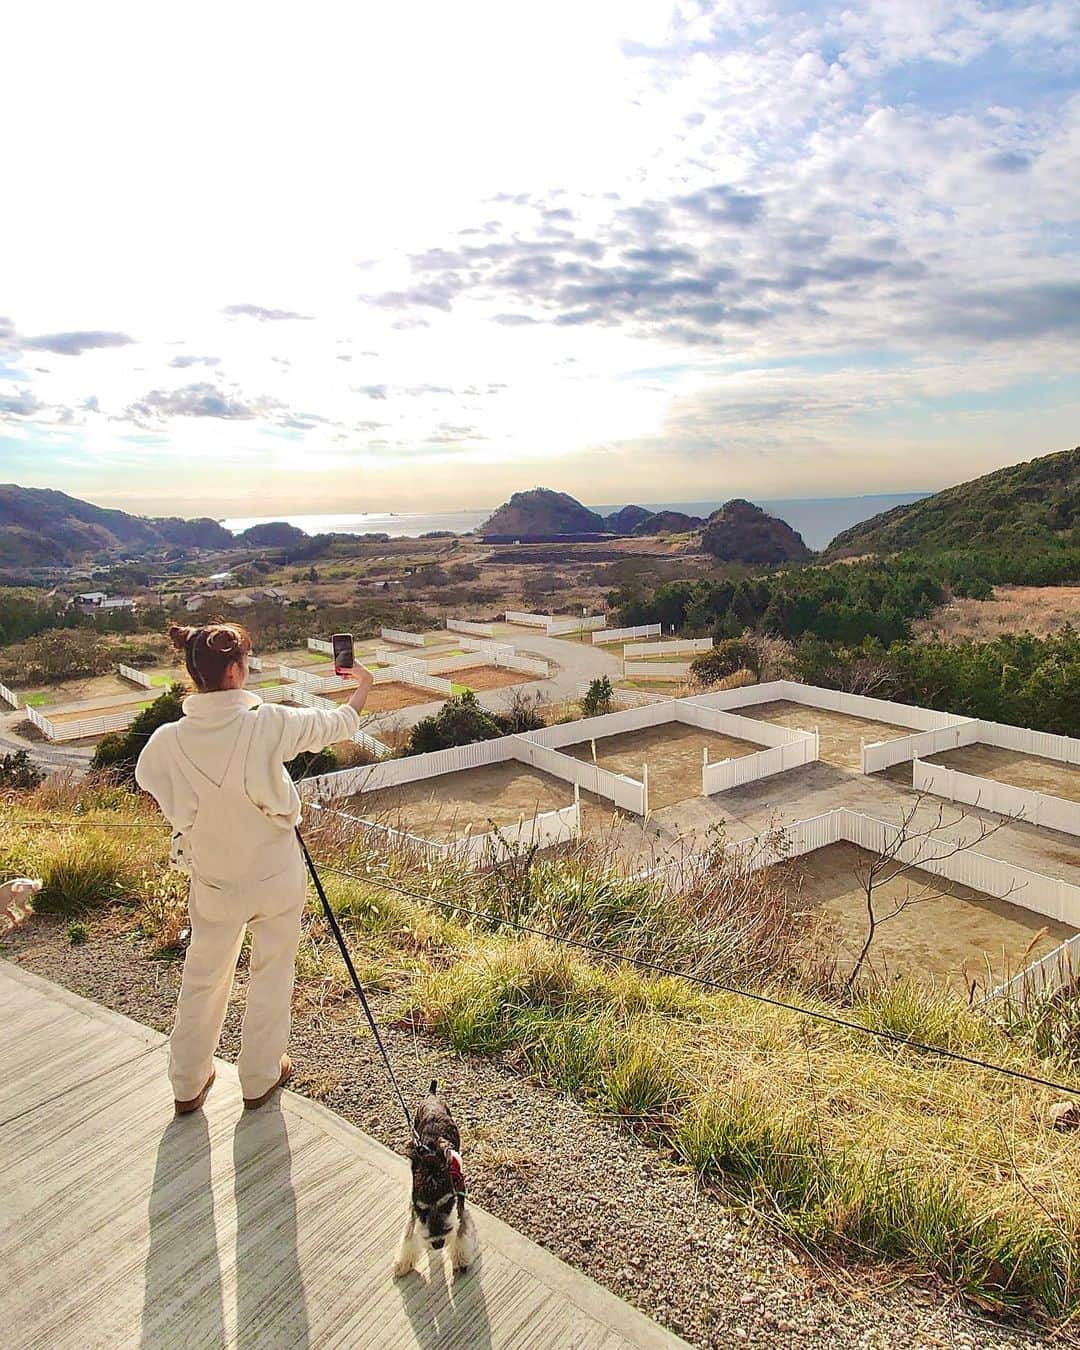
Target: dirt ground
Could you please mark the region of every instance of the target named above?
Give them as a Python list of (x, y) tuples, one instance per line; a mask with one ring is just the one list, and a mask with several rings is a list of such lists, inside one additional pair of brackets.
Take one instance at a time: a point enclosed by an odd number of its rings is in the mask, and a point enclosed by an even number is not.
[[(522, 816), (527, 820), (537, 813), (558, 809), (573, 803), (574, 785), (514, 760), (439, 776), (379, 792), (365, 793), (348, 799), (342, 808), (389, 825), (415, 832), (426, 838), (441, 840), (462, 835), (468, 828), (474, 833), (485, 833), (493, 826), (515, 825)], [(582, 793), (583, 825), (587, 833), (601, 827), (611, 818), (612, 807), (589, 794)]]
[[(742, 740), (715, 734), (674, 721), (636, 731), (596, 739), (596, 761), (600, 767), (641, 781), (643, 764), (649, 764), (649, 804), (651, 808), (660, 808), (701, 795), (703, 752), (707, 748), (710, 761), (739, 757), (759, 751), (763, 746)], [(563, 752), (585, 762), (592, 762), (592, 748), (589, 741), (563, 747)]]
[[(436, 701), (441, 697), (431, 691), (395, 682), (373, 686), (364, 709), (366, 713), (381, 713)], [(320, 693), (319, 696), (340, 703), (347, 702), (352, 692), (351, 687), (342, 690)]]
[[(875, 889), (874, 905), (879, 924), (869, 962), (872, 971), (882, 977), (909, 976), (952, 987), (963, 994), (972, 980), (990, 985), (1034, 961), (1075, 933), (1075, 929), (1010, 903), (915, 869)], [(841, 949), (839, 967), (845, 974), (860, 949), (866, 933), (866, 897), (859, 881), (873, 855), (849, 843), (837, 843), (798, 858), (787, 865), (799, 885), (807, 910), (824, 909), (836, 926)], [(929, 898), (915, 900), (909, 907), (881, 924), (880, 920), (908, 897), (917, 897), (930, 885)], [(994, 976), (987, 976), (988, 962)]]
[(475, 691), (493, 690), (530, 682), (536, 680), (536, 676), (486, 665), (477, 665), (448, 673), (445, 677), (467, 686)]
[(729, 709), (734, 714), (806, 731), (820, 730), (820, 757), (823, 761), (846, 769), (861, 770), (861, 743), (888, 740), (911, 734), (910, 728), (781, 700), (768, 703)]
[(1067, 765), (1058, 761), (982, 744), (974, 744), (927, 757), (928, 762), (942, 764), (959, 771), (1074, 801), (1080, 801), (1080, 767)]
[(120, 700), (114, 705), (97, 707), (54, 714), (43, 708), (43, 713), (55, 724), (108, 717), (121, 712), (129, 712), (133, 715), (141, 709), (150, 705), (154, 697), (153, 691), (147, 690), (145, 700)]

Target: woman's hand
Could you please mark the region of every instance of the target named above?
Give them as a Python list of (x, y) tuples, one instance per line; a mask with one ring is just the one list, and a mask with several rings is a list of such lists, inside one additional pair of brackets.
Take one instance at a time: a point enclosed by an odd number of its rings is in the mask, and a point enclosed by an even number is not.
[(358, 685), (348, 701), (349, 705), (357, 712), (362, 712), (373, 684), (373, 675), (368, 669), (358, 664), (338, 672), (342, 678), (353, 680)]

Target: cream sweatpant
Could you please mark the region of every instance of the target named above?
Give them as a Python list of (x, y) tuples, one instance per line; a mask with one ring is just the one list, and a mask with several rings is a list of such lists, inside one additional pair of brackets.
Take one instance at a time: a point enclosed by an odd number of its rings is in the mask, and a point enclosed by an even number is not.
[(184, 967), (174, 1029), (170, 1041), (169, 1075), (176, 1100), (194, 1099), (208, 1080), (225, 1018), (237, 962), (246, 928), (251, 930), (249, 980), (237, 1066), (244, 1097), (260, 1097), (280, 1078), (280, 1061), (288, 1046), (291, 1003), (301, 918), (306, 896), (306, 875), (298, 852), (295, 865), (246, 892), (219, 889), (193, 877), (189, 893), (191, 936)]

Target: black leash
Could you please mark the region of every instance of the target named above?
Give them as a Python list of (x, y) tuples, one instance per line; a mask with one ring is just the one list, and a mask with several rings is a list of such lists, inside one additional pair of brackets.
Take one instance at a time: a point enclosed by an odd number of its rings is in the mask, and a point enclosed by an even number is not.
[(330, 905), (320, 878), (300, 830), (296, 826), (296, 833), (307, 867), (324, 910), (325, 916), (338, 945), (370, 1028), (381, 1055), (405, 1117), (407, 1128), (413, 1140), (417, 1138), (412, 1118), (372, 1011), (354, 966), (340, 927)]

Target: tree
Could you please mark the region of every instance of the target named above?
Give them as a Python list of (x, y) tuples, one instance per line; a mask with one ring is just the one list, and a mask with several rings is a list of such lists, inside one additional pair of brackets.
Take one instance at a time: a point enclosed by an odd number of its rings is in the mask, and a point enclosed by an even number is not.
[(179, 720), (183, 715), (182, 703), (185, 693), (183, 686), (176, 683), (146, 708), (142, 710), (125, 730), (107, 734), (97, 745), (90, 766), (94, 771), (107, 771), (122, 781), (133, 785), (135, 765), (139, 755), (150, 737), (158, 727)]
[(883, 848), (854, 870), (864, 896), (867, 924), (864, 941), (845, 983), (845, 994), (849, 997), (869, 956), (880, 926), (916, 904), (940, 898), (948, 893), (929, 872), (930, 880), (918, 883), (901, 898), (887, 902), (888, 907), (882, 912), (877, 893), (897, 879), (926, 871), (927, 866), (945, 861), (975, 847), (1010, 821), (1007, 817), (993, 822), (978, 820), (975, 836), (950, 837), (941, 833), (972, 818), (962, 811), (951, 821), (945, 820), (945, 805), (939, 801), (928, 823), (920, 823), (918, 818), (926, 796), (920, 793), (905, 812), (898, 826), (888, 827)]
[(480, 706), (474, 692), (467, 691), (459, 695), (448, 698), (436, 714), (422, 719), (413, 726), (404, 750), (405, 755), (413, 755), (460, 746), (497, 738), (504, 733), (493, 717)]
[(582, 714), (586, 717), (591, 717), (606, 714), (612, 711), (614, 703), (614, 692), (610, 679), (606, 676), (602, 676), (591, 681), (581, 701)]
[(20, 750), (3, 755), (0, 759), (0, 787), (17, 791), (28, 791), (38, 786), (43, 781), (43, 776), (32, 763), (27, 750)]
[(689, 674), (703, 685), (715, 684), (744, 669), (756, 674), (758, 669), (758, 653), (755, 645), (752, 641), (741, 639), (729, 639), (718, 643), (710, 650), (703, 653), (691, 662)]

